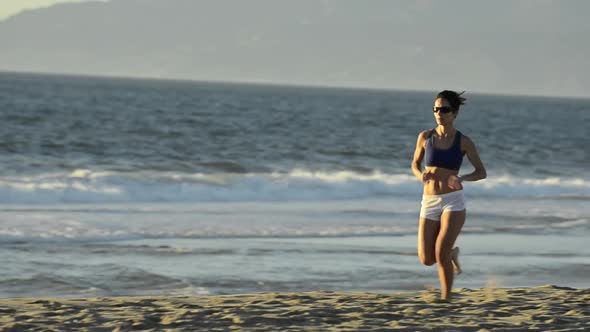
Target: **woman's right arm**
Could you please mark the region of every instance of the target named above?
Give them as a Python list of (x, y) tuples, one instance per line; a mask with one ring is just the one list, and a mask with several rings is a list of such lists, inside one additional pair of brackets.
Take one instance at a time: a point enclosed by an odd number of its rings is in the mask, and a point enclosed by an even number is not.
[(411, 167), (413, 173), (421, 182), (425, 182), (424, 176), (425, 176), (421, 168), (421, 164), (424, 156), (424, 147), (425, 139), (427, 131), (422, 131), (418, 136), (415, 150)]

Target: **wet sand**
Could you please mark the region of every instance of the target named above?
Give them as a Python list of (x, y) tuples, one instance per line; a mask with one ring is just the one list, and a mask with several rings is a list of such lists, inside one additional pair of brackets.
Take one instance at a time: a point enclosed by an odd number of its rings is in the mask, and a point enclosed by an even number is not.
[(0, 299), (0, 331), (7, 331), (225, 331), (229, 330), (274, 331), (449, 331), (590, 331), (590, 289), (576, 289), (552, 286), (529, 288), (506, 288), (456, 289), (452, 303), (437, 303), (438, 290), (389, 294), (336, 292), (268, 293), (236, 295), (189, 297), (126, 297), (71, 299)]

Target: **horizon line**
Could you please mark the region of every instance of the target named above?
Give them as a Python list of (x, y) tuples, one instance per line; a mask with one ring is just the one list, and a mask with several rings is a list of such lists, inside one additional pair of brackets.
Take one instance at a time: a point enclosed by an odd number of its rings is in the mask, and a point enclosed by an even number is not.
[[(46, 71), (32, 72), (0, 69), (0, 75), (7, 74), (29, 76), (47, 76), (77, 78), (104, 79), (118, 80), (141, 81), (190, 83), (213, 84), (240, 85), (293, 88), (310, 88), (332, 90), (365, 91), (382, 92), (435, 93), (440, 90), (434, 89), (407, 89), (392, 87), (376, 87), (356, 85), (330, 85), (307, 83), (296, 83), (283, 81), (279, 82), (275, 81), (253, 80), (204, 80), (188, 78), (157, 77), (153, 76), (132, 75), (128, 76), (121, 75), (78, 73), (44, 72)], [(467, 94), (472, 94), (486, 96), (509, 97), (545, 98), (560, 99), (571, 99), (590, 100), (590, 96), (568, 95), (551, 95), (514, 93), (500, 92), (493, 92), (473, 90), (467, 90)], [(458, 91), (464, 89), (455, 89)]]

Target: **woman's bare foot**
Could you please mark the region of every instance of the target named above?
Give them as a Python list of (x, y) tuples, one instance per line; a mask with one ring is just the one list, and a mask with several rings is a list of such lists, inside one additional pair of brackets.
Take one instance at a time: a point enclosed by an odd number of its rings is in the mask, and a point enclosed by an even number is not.
[(452, 254), (451, 259), (453, 264), (454, 270), (454, 272), (458, 275), (462, 273), (461, 267), (458, 259), (460, 251), (459, 247), (456, 247), (452, 249)]

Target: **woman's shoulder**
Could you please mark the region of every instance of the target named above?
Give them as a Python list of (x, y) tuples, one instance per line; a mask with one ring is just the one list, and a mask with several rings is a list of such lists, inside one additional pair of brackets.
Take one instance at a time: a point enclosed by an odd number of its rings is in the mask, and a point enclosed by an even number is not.
[(474, 146), (474, 144), (470, 137), (466, 135), (462, 132), (458, 130), (456, 131), (460, 134), (461, 142), (461, 146), (464, 147), (470, 146)]
[(426, 139), (430, 137), (434, 129), (426, 129), (428, 130), (424, 130), (419, 133), (418, 137), (422, 139)]

